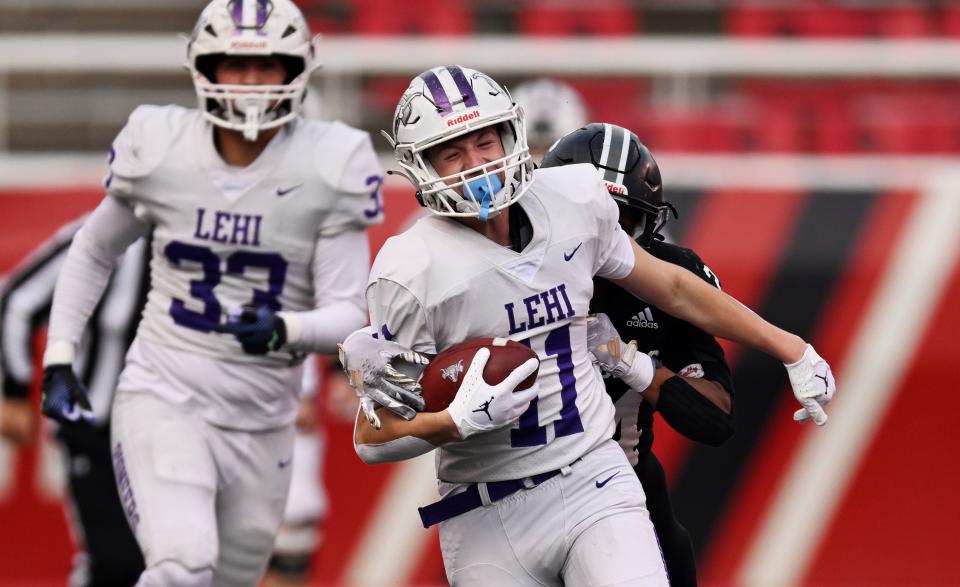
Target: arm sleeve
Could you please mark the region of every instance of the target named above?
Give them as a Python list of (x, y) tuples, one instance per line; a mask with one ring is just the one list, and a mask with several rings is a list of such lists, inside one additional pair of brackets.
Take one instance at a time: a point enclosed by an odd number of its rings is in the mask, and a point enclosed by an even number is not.
[(371, 324), (379, 335), (420, 353), (437, 354), (435, 339), (428, 322), (428, 316), (419, 300), (409, 290), (398, 283), (388, 279), (378, 279), (367, 288), (367, 300), (370, 308)]
[[(57, 281), (50, 317), (48, 353), (53, 341), (60, 341), (61, 349), (64, 342), (75, 348), (89, 319), (102, 295), (119, 256), (138, 238), (148, 234), (148, 227), (138, 220), (130, 207), (108, 195), (100, 204), (74, 238)], [(70, 362), (73, 357), (60, 357), (58, 361), (46, 353), (44, 364)]]
[(69, 250), (70, 242), (80, 225), (79, 221), (65, 226), (52, 238), (39, 247), (8, 275), (0, 294), (0, 371), (3, 375), (3, 395), (10, 398), (26, 398), (34, 375), (33, 335), (38, 326), (47, 321), (57, 276)]
[(303, 312), (279, 312), (288, 329), (288, 342), (290, 347), (301, 351), (330, 353), (335, 352), (337, 343), (345, 339), (347, 335), (366, 324), (367, 318), (363, 294), (369, 273), (369, 246), (364, 230), (352, 229), (329, 236), (318, 238), (313, 256), (314, 303), (315, 309)]

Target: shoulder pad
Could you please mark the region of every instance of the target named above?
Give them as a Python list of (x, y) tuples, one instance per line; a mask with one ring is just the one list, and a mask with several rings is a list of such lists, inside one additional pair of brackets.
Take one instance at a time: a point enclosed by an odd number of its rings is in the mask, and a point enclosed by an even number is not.
[[(365, 148), (373, 153), (372, 143), (368, 133), (354, 128), (339, 121), (328, 122), (307, 120), (307, 132), (314, 140), (316, 147), (314, 153), (314, 166), (324, 183), (337, 191), (342, 191), (346, 187), (352, 187), (348, 173), (348, 168), (354, 158), (365, 155)], [(378, 174), (382, 177), (382, 172)]]
[(609, 199), (600, 175), (596, 168), (590, 164), (574, 164), (556, 167), (536, 169), (535, 174), (534, 189), (540, 193), (558, 193), (577, 203), (585, 203), (593, 199), (600, 191)]
[[(131, 114), (127, 123), (113, 142), (108, 159), (111, 176), (131, 179), (145, 176), (155, 169), (166, 155), (173, 140), (184, 128), (193, 111), (177, 106), (148, 106), (137, 107)], [(111, 177), (108, 177), (108, 189)]]

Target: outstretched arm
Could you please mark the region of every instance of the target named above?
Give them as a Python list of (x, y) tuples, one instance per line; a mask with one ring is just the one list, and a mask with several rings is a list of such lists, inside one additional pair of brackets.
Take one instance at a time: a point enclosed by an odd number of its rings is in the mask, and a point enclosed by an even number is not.
[(827, 416), (823, 408), (832, 398), (837, 388), (829, 366), (803, 338), (770, 324), (732, 297), (712, 287), (683, 268), (657, 259), (639, 247), (636, 243), (632, 243), (635, 258), (633, 268), (627, 276), (614, 282), (637, 296), (649, 301), (670, 314), (686, 321), (715, 336), (726, 338), (762, 351), (780, 360), (786, 367), (794, 395), (803, 407), (794, 414), (794, 419), (803, 422), (811, 418), (818, 425), (826, 424)]
[(633, 269), (626, 277), (615, 282), (635, 295), (648, 301), (672, 315), (691, 323), (712, 335), (728, 339), (762, 351), (786, 363), (794, 363), (804, 355), (806, 344), (802, 338), (770, 324), (731, 296), (709, 285), (683, 268), (658, 259), (633, 243), (635, 261)]

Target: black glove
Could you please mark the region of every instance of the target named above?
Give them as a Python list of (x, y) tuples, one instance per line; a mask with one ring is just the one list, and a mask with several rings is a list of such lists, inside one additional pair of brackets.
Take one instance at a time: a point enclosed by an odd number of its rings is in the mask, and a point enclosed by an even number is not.
[(223, 333), (233, 334), (241, 344), (245, 353), (250, 354), (261, 355), (280, 349), (286, 342), (287, 337), (285, 323), (272, 309), (264, 305), (260, 306), (246, 305), (229, 313), (227, 324), (217, 325), (213, 330)]
[(41, 409), (43, 414), (61, 423), (93, 422), (94, 416), (91, 405), (87, 397), (86, 389), (74, 374), (71, 364), (49, 365), (44, 369), (42, 385)]

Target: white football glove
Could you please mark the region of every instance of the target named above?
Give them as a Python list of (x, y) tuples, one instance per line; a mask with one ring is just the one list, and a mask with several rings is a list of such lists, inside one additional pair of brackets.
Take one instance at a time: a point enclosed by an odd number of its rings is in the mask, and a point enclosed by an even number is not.
[(636, 392), (643, 393), (653, 380), (655, 368), (653, 360), (649, 355), (639, 352), (634, 341), (624, 343), (607, 315), (602, 312), (587, 317), (587, 338), (588, 350), (605, 376), (613, 376), (620, 379)]
[(801, 423), (811, 419), (819, 426), (823, 425), (829, 420), (824, 408), (832, 399), (836, 390), (835, 380), (829, 365), (817, 353), (809, 343), (804, 353), (800, 360), (795, 363), (785, 365), (795, 397), (803, 407), (795, 412), (793, 418)]
[(425, 407), (418, 381), (419, 375), (429, 362), (425, 356), (394, 342), (372, 337), (375, 331), (369, 326), (351, 333), (338, 347), (340, 359), (348, 378), (358, 397), (367, 420), (377, 429), (381, 429), (381, 421), (374, 411), (377, 404), (384, 406), (402, 418), (409, 420)]
[(489, 385), (483, 378), (483, 370), (490, 356), (490, 349), (480, 348), (474, 356), (454, 399), (446, 410), (450, 415), (458, 429), (461, 439), (465, 439), (475, 434), (501, 428), (515, 423), (540, 391), (537, 381), (528, 389), (514, 391), (517, 386), (538, 368), (539, 360), (531, 358), (511, 372), (503, 381), (496, 385)]

